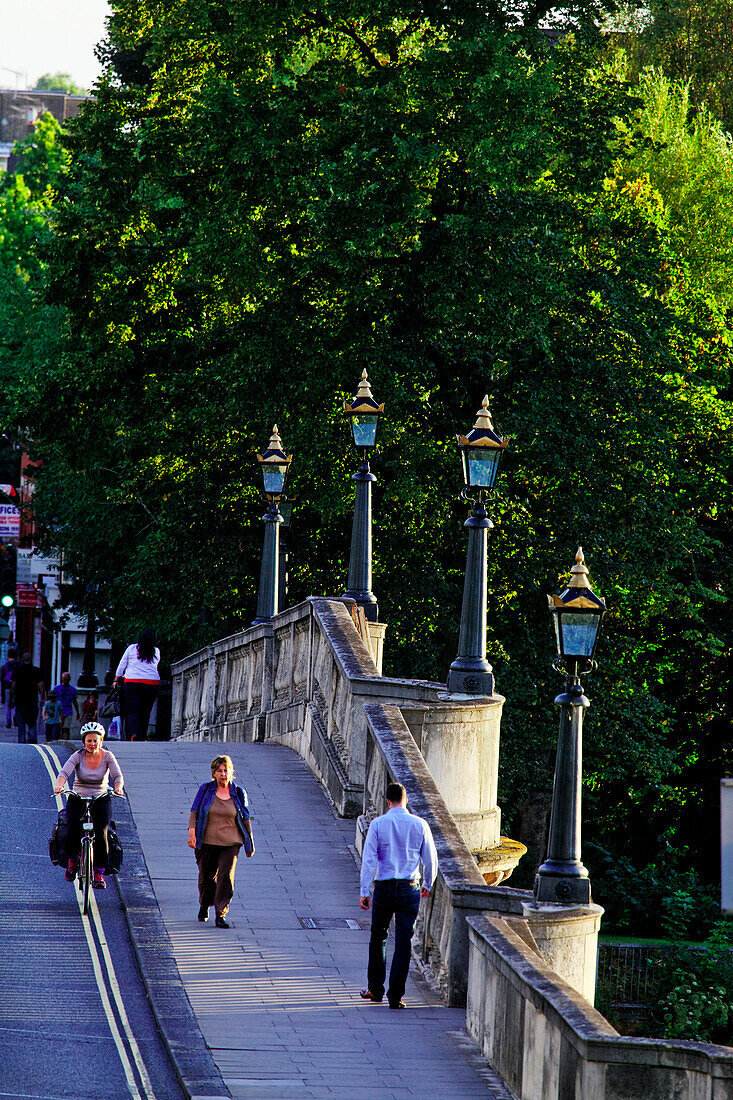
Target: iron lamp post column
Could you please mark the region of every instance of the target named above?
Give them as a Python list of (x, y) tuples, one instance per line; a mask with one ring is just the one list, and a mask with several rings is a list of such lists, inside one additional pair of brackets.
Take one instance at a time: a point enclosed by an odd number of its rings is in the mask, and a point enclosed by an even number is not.
[(355, 484), (355, 499), (347, 587), (344, 596), (352, 599), (363, 608), (367, 621), (378, 622), (378, 604), (372, 589), (372, 486), (377, 479), (370, 469), (368, 455), (375, 447), (379, 420), (384, 410), (384, 404), (378, 404), (374, 398), (367, 377), (367, 373), (364, 369), (358, 391), (351, 402), (344, 402), (344, 415), (350, 419), (351, 430), (355, 449), (362, 452), (362, 459), (358, 469), (352, 478)]
[(279, 606), (279, 528), (283, 520), (276, 501), (272, 501), (263, 517), (265, 528), (256, 618), (252, 621), (253, 626), (269, 622), (278, 614)]
[(484, 494), (491, 494), (507, 441), (494, 431), (488, 408), (488, 396), (484, 396), (474, 427), (466, 436), (458, 434), (457, 439), (461, 451), (465, 487), (462, 494), (466, 500), (474, 497), (472, 513), (463, 526), (468, 529), (468, 544), (457, 658), (450, 665), (447, 687), (449, 693), (488, 696), (494, 693), (494, 676), (486, 655), (487, 603), (487, 535), (493, 524), (487, 514), (483, 500)]
[(278, 501), (283, 497), (285, 482), (292, 456), (286, 454), (276, 425), (274, 425), (268, 448), (261, 454), (256, 455), (263, 477), (264, 495), (268, 501), (268, 509), (263, 517), (265, 529), (256, 619), (252, 622), (252, 626), (270, 622), (279, 612), (279, 528), (283, 518), (278, 507)]
[(492, 667), (486, 658), (487, 600), (487, 532), (494, 527), (482, 502), (473, 507), (471, 515), (464, 525), (468, 530), (468, 546), (457, 657), (450, 666), (447, 684), (448, 691), (453, 693), (491, 696), (495, 688)]
[(534, 891), (537, 902), (589, 905), (591, 899), (590, 882), (587, 870), (581, 860), (581, 799), (583, 711), (589, 704), (577, 677), (567, 679), (564, 692), (558, 695), (553, 702), (560, 707), (560, 719), (549, 832), (547, 857), (538, 871)]
[(343, 595), (353, 599), (364, 608), (366, 618), (370, 621), (377, 621), (378, 617), (377, 599), (371, 590), (372, 584), (372, 515), (371, 496), (372, 484), (377, 481), (375, 475), (371, 473), (368, 460), (365, 458), (352, 478), (355, 484), (355, 498), (347, 588)]
[(555, 705), (561, 707), (549, 832), (547, 858), (539, 868), (534, 885), (534, 895), (537, 902), (570, 905), (590, 905), (591, 887), (588, 872), (581, 860), (582, 742), (583, 712), (590, 704), (582, 689), (580, 676), (596, 667), (593, 657), (605, 604), (591, 589), (581, 547), (579, 548), (569, 584), (559, 595), (547, 597), (553, 618), (558, 654), (553, 666), (566, 676), (565, 690), (555, 698)]

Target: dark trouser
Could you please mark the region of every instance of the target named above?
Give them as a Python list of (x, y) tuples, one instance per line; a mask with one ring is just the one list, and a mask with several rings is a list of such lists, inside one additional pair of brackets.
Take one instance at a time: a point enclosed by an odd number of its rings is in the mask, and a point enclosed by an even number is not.
[(150, 715), (159, 691), (159, 685), (125, 682), (124, 687), (126, 736), (128, 740), (144, 740), (147, 736)]
[(372, 918), (367, 977), (367, 987), (376, 998), (382, 998), (384, 994), (386, 970), (386, 945), (389, 926), (393, 915), (395, 919), (395, 947), (390, 972), (390, 979), (387, 997), (390, 1004), (398, 1004), (404, 994), (411, 953), (411, 942), (420, 902), (420, 886), (408, 880), (390, 879), (375, 881), (372, 903)]
[(59, 735), (60, 723), (52, 723), (54, 724), (45, 723), (45, 732), (46, 742), (57, 740)]
[(26, 706), (20, 707), (16, 705), (15, 716), (18, 731), (18, 743), (37, 743), (37, 737), (36, 728), (38, 716), (38, 707), (34, 708)]
[[(111, 794), (92, 802), (91, 815), (95, 828), (94, 837), (93, 860), (94, 868), (105, 871), (108, 860), (108, 843), (107, 832), (111, 819)], [(66, 811), (69, 841), (69, 854), (74, 853), (73, 858), (78, 861), (80, 850), (82, 831), (82, 823), (85, 816), (85, 805), (80, 797), (70, 795), (67, 802)]]
[(213, 903), (218, 916), (226, 916), (234, 891), (234, 878), (240, 844), (228, 846), (204, 844), (195, 852), (198, 866), (199, 905), (208, 909)]

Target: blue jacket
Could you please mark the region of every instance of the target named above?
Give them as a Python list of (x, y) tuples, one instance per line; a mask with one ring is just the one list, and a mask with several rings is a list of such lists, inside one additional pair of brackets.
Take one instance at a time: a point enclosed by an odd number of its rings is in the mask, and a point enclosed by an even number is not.
[[(201, 848), (209, 810), (215, 796), (216, 786), (216, 780), (201, 784), (190, 810), (197, 814), (195, 833), (197, 850)], [(244, 837), (245, 831), (243, 819), (250, 820), (250, 814), (246, 790), (232, 782), (229, 788), (231, 797), (237, 810), (237, 820), (238, 826)]]

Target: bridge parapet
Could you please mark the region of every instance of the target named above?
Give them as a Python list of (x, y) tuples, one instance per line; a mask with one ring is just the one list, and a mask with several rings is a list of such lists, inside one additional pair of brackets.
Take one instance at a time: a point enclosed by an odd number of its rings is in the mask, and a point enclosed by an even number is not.
[[(439, 852), (439, 876), (430, 898), (422, 902), (416, 932), (419, 954), (450, 1005), (467, 1004), (467, 1028), (520, 1100), (626, 1100), (638, 1096), (733, 1100), (733, 1050), (699, 1044), (623, 1038), (592, 1008), (597, 932), (602, 910), (597, 906), (537, 906), (530, 892), (496, 885), (518, 859), (519, 852), (503, 857), (496, 794), (501, 696), (479, 699), (446, 695), (444, 684), (381, 676), (382, 624), (369, 624), (354, 601), (312, 598), (265, 623), (217, 642), (173, 665), (173, 738), (217, 742), (271, 739), (295, 749), (327, 788), (340, 815), (357, 817), (356, 844), (359, 849), (370, 818), (384, 809), (384, 791), (390, 778), (406, 785), (411, 809), (430, 822)], [(480, 847), (493, 848), (492, 878), (476, 857)]]
[(411, 707), (411, 721), (417, 730), (426, 709), (434, 705), (445, 686), (424, 681), (383, 677), (374, 657), (381, 663), (384, 625), (367, 623), (362, 610), (353, 601), (311, 598), (275, 617), (271, 623), (249, 628), (196, 652), (173, 666), (173, 702), (172, 737), (187, 740), (274, 740), (296, 749), (326, 786), (342, 816), (355, 816), (361, 812), (365, 769), (366, 733), (365, 703), (385, 701)]
[(384, 792), (389, 782), (400, 782), (406, 787), (410, 809), (429, 823), (436, 845), (439, 866), (438, 877), (430, 898), (422, 901), (413, 944), (420, 942), (419, 954), (446, 1001), (452, 1005), (464, 1005), (466, 1000), (469, 954), (469, 927), (465, 918), (490, 910), (522, 916), (523, 906), (532, 896), (528, 891), (491, 887), (486, 884), (473, 854), (469, 849), (432, 776), (398, 707), (387, 704), (367, 704), (365, 710), (368, 725), (363, 813), (357, 821), (357, 847), (360, 851), (369, 821), (384, 809)]
[(550, 968), (533, 947), (521, 922), (487, 913), (468, 916), (470, 947), (467, 1007), (467, 1030), (519, 1100), (673, 1100), (731, 1100), (733, 1096), (733, 1048), (695, 1042), (621, 1036), (593, 1007)]

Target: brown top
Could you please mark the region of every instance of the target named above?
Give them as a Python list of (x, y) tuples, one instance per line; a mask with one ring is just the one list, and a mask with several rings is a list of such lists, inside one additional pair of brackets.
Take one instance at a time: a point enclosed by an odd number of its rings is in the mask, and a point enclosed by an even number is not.
[[(225, 800), (215, 796), (208, 811), (202, 843), (221, 846), (242, 845), (243, 839), (237, 821), (236, 807), (234, 801), (230, 798)], [(191, 812), (189, 819), (189, 827), (195, 827), (197, 813)]]

